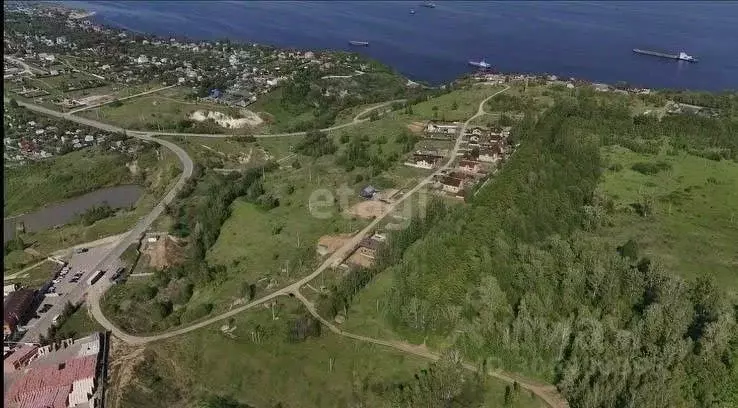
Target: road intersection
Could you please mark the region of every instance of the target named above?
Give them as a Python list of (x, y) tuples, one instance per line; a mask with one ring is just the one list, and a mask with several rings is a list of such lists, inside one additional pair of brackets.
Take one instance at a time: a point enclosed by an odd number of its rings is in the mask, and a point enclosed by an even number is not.
[[(154, 136), (159, 135), (189, 137), (187, 136), (222, 138), (238, 135), (217, 135), (131, 131), (107, 124), (23, 102), (19, 104), (37, 112), (69, 120), (106, 131), (122, 133), (144, 140), (155, 142), (173, 151), (183, 164), (183, 172), (175, 185), (159, 203), (128, 232), (104, 247), (101, 255), (94, 268), (89, 270), (83, 279), (99, 269), (107, 271), (99, 282), (91, 287), (85, 284), (78, 286), (69, 297), (81, 300), (86, 298), (89, 309), (93, 317), (116, 337), (131, 345), (141, 345), (182, 335), (234, 316), (244, 311), (269, 302), (280, 296), (292, 295), (304, 304), (310, 313), (336, 334), (357, 340), (385, 346), (435, 361), (440, 357), (433, 353), (408, 344), (376, 339), (342, 331), (319, 315), (313, 304), (300, 293), (300, 289), (328, 269), (339, 265), (356, 247), (363, 238), (374, 231), (380, 222), (401, 204), (434, 180), (436, 176), (449, 169), (458, 155), (466, 129), (473, 120), (485, 114), (484, 105), (490, 99), (508, 90), (508, 86), (480, 102), (477, 112), (463, 124), (449, 159), (444, 165), (422, 180), (385, 209), (384, 213), (376, 218), (324, 261), (321, 265), (310, 274), (291, 284), (247, 304), (189, 326), (150, 336), (135, 336), (120, 330), (103, 315), (100, 303), (102, 296), (113, 284), (107, 277), (113, 273), (121, 255), (131, 244), (138, 242), (157, 217), (163, 212), (165, 206), (172, 201), (192, 173), (193, 167), (192, 160), (182, 148), (173, 143)], [(538, 396), (548, 405), (555, 408), (565, 408), (569, 405), (553, 386), (540, 384), (499, 370), (491, 370), (487, 374), (508, 382), (517, 382)], [(366, 109), (355, 116), (351, 122), (324, 129), (328, 131), (344, 128), (368, 121), (361, 117), (372, 111), (403, 100), (394, 100)], [(258, 138), (306, 135), (306, 131), (289, 133), (253, 136)], [(44, 326), (37, 323), (35, 333), (40, 333)], [(478, 368), (466, 363), (465, 368), (474, 371)], [(51, 317), (55, 314), (53, 310), (45, 316)]]

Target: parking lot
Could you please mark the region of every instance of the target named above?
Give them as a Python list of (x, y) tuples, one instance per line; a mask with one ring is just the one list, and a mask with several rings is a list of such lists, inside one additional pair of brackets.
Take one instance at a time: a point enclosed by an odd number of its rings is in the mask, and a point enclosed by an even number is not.
[(46, 334), (55, 317), (61, 314), (65, 304), (69, 302), (75, 304), (82, 300), (83, 295), (89, 286), (87, 281), (94, 272), (93, 268), (100, 263), (109, 252), (117, 243), (113, 243), (88, 249), (84, 252), (78, 250), (72, 254), (70, 259), (63, 259), (68, 262), (67, 266), (68, 270), (54, 277), (53, 292), (49, 290), (38, 296), (42, 298), (37, 304), (34, 314), (24, 327), (28, 330), (23, 337), (23, 341), (37, 341), (40, 334)]

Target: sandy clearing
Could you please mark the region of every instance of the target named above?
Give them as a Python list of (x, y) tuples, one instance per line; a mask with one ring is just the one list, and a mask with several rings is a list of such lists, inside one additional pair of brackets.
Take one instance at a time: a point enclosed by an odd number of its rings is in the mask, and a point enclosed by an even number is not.
[(264, 122), (258, 115), (251, 111), (242, 108), (241, 113), (245, 116), (242, 118), (235, 118), (217, 111), (209, 111), (197, 110), (189, 115), (190, 119), (200, 122), (210, 119), (214, 120), (219, 126), (226, 128), (242, 128), (248, 126), (257, 126)]
[(422, 133), (423, 129), (425, 128), (425, 124), (417, 121), (407, 125), (407, 126), (410, 131), (414, 133)]
[(344, 233), (346, 234), (330, 235), (325, 235), (320, 237), (318, 241), (318, 247), (324, 247), (325, 249), (324, 256), (332, 253), (343, 246), (354, 234), (352, 233)]
[(365, 218), (369, 219), (381, 216), (391, 205), (381, 201), (375, 200), (366, 200), (368, 201), (363, 201), (356, 204), (347, 210), (347, 213), (361, 218)]

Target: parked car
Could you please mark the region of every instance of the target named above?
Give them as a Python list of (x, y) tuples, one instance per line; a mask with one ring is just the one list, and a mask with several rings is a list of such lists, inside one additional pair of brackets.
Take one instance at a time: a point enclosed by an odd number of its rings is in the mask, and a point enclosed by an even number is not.
[(62, 315), (56, 315), (52, 320), (52, 324), (57, 324), (61, 316)]

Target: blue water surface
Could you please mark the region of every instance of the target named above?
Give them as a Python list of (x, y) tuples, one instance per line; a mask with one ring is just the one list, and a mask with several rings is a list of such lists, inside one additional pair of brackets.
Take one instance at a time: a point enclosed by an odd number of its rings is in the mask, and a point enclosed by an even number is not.
[[(610, 83), (622, 81), (641, 86), (717, 90), (738, 88), (738, 2), (476, 2), (437, 1), (436, 8), (420, 8), (420, 2), (386, 1), (298, 1), (207, 1), (134, 1), (124, 2), (66, 1), (67, 5), (94, 11), (98, 22), (136, 31), (165, 35), (183, 35), (196, 40), (229, 38), (233, 40), (307, 49), (337, 49), (358, 51), (386, 63), (411, 79), (436, 84), (447, 82), (470, 70), (467, 61), (485, 59), (499, 72), (546, 73)], [(695, 64), (633, 54), (633, 47), (673, 53), (684, 51), (701, 59)], [(349, 47), (348, 40), (369, 41), (371, 46), (364, 48)]]

